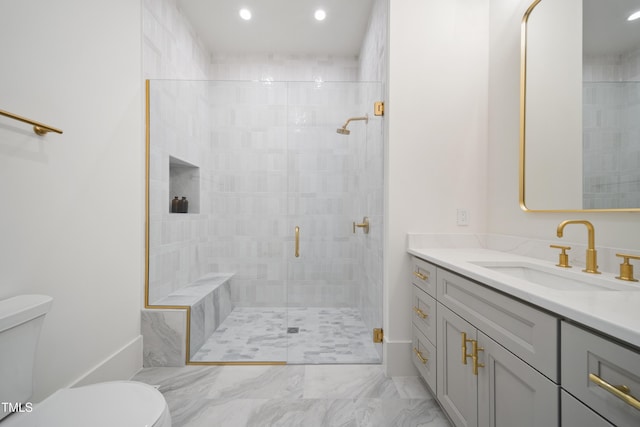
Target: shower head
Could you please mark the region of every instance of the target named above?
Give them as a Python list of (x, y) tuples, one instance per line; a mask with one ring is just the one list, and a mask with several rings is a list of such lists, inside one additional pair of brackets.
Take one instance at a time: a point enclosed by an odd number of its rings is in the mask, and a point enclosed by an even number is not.
[(364, 114), (366, 116), (349, 118), (342, 127), (337, 129), (337, 133), (344, 135), (348, 135), (351, 133), (350, 132), (347, 128), (347, 127), (351, 121), (359, 121), (364, 120), (366, 124), (367, 122), (368, 124), (368, 115)]

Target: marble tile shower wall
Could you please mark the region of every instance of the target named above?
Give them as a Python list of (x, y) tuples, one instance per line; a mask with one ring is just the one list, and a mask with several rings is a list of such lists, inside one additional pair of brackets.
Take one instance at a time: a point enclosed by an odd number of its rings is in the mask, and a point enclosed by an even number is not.
[[(203, 167), (203, 161), (211, 157), (209, 141), (210, 136), (209, 101), (207, 97), (206, 82), (166, 81), (151, 81), (150, 95), (151, 113), (150, 133), (151, 141), (149, 153), (150, 157), (149, 184), (149, 228), (149, 300), (152, 304), (210, 272), (208, 257), (210, 246), (207, 236), (209, 227), (207, 214), (198, 213), (180, 214), (170, 213), (170, 202), (173, 195), (169, 194), (170, 168), (170, 157), (175, 158), (200, 168), (200, 192), (204, 194), (210, 190), (210, 180), (207, 168)], [(200, 212), (208, 212), (211, 203), (205, 198), (201, 198), (199, 205)]]
[[(336, 133), (335, 129), (358, 110), (357, 103), (362, 93), (354, 84), (273, 83), (239, 83), (219, 82), (212, 85), (213, 161), (213, 183), (212, 202), (214, 206), (211, 230), (214, 236), (213, 269), (220, 271), (234, 271), (232, 295), (235, 304), (241, 306), (353, 306), (355, 302), (355, 270), (354, 242), (350, 232), (353, 208), (354, 157), (349, 144)], [(301, 258), (294, 258), (294, 229), (297, 224), (301, 229)]]
[(357, 81), (359, 66), (358, 58), (354, 56), (281, 54), (268, 53), (260, 54), (232, 54), (214, 53), (209, 68), (209, 79), (214, 80), (282, 81), (319, 82), (334, 82)]
[(181, 13), (175, 0), (144, 0), (142, 12), (143, 40), (143, 74), (146, 79), (206, 79), (210, 61), (210, 53), (189, 22)]
[[(144, 0), (143, 5), (143, 70), (146, 78), (183, 79), (214, 79), (268, 81), (386, 81), (386, 25), (388, 0), (376, 0), (369, 27), (359, 58), (351, 57), (296, 55), (240, 55), (210, 54), (179, 9), (175, 0)], [(163, 236), (151, 242), (160, 249), (152, 262), (152, 274), (161, 285), (157, 289), (157, 299), (170, 292), (181, 282), (191, 281), (188, 265), (194, 265), (192, 277), (211, 270), (214, 253), (226, 250), (217, 244), (203, 245), (198, 237), (210, 232), (214, 225), (206, 213), (222, 208), (218, 205), (207, 207), (204, 200), (200, 214), (186, 217), (167, 217), (171, 222), (152, 222), (152, 236)], [(349, 214), (347, 224), (365, 214), (381, 225), (372, 227), (372, 234), (366, 237), (358, 236), (355, 256), (360, 270), (351, 274), (356, 275), (366, 272), (367, 277), (353, 292), (364, 317), (370, 327), (381, 326), (381, 311), (382, 274), (376, 271), (382, 267), (382, 246), (372, 243), (382, 239), (382, 215), (376, 215), (372, 206), (382, 205), (382, 190), (377, 197), (371, 193), (375, 189), (361, 187), (352, 197), (353, 214)], [(284, 243), (253, 245), (251, 251), (258, 252), (289, 251), (292, 241)], [(368, 104), (365, 109), (359, 106), (346, 113), (339, 113), (336, 123), (332, 123), (330, 132), (345, 120), (346, 116), (360, 114), (371, 109)], [(272, 264), (268, 268), (254, 267), (255, 275), (262, 274), (272, 277), (285, 268), (280, 264)], [(356, 188), (353, 182), (372, 183), (376, 181), (365, 178), (366, 170), (360, 167), (357, 175), (351, 175), (351, 189)], [(272, 197), (251, 202), (273, 209), (275, 204), (284, 203)], [(278, 140), (283, 129), (271, 129), (271, 133), (278, 136), (264, 136), (264, 141)], [(203, 186), (214, 185), (214, 179), (203, 171)], [(368, 153), (372, 153), (375, 145), (382, 146), (382, 129), (378, 140), (371, 142)], [(271, 153), (269, 157), (273, 169), (277, 169), (278, 155)], [(264, 297), (271, 291), (266, 288), (256, 291), (255, 298)], [(377, 134), (370, 122), (367, 132)], [(368, 300), (376, 300), (371, 311)], [(169, 130), (168, 134), (174, 134), (176, 130)], [(348, 138), (355, 139), (355, 132)], [(155, 171), (157, 178), (162, 171)], [(174, 105), (172, 100), (166, 105)], [(377, 178), (382, 179), (382, 171)], [(159, 204), (164, 208), (164, 201)], [(271, 182), (278, 178), (272, 177)]]
[(640, 174), (637, 166), (640, 162), (640, 122), (636, 119), (640, 113), (640, 49), (625, 55), (593, 56), (585, 57), (583, 100), (585, 106), (583, 115), (584, 155), (583, 173), (584, 177), (584, 208), (605, 208), (613, 205), (621, 208), (640, 206)]

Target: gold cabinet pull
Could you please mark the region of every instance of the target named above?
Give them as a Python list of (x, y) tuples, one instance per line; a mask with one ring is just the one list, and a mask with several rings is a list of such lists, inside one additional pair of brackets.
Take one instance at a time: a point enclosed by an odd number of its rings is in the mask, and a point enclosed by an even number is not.
[(478, 344), (476, 340), (471, 340), (472, 342), (472, 353), (473, 369), (473, 373), (476, 377), (478, 374), (478, 368), (485, 367), (485, 365), (478, 362), (478, 352), (480, 351), (484, 351), (484, 348), (478, 346)]
[(295, 228), (295, 257), (299, 257), (300, 256), (299, 251), (300, 241), (300, 228), (301, 227), (297, 226)]
[(462, 343), (461, 347), (462, 351), (462, 364), (466, 365), (467, 363), (467, 358), (472, 357), (473, 357), (473, 354), (467, 354), (467, 343), (470, 342), (474, 342), (474, 340), (468, 339), (466, 333), (462, 332), (461, 335), (461, 339)]
[(428, 280), (428, 276), (423, 274), (418, 271), (415, 271), (413, 272), (414, 276), (415, 276), (421, 280)]
[(428, 360), (428, 358), (425, 358), (419, 350), (415, 347), (414, 346), (413, 350), (417, 357), (421, 362), (422, 364), (426, 364), (426, 363)]
[(424, 313), (420, 308), (414, 306), (413, 309), (413, 310), (420, 318), (425, 319), (428, 317), (428, 314)]
[(631, 396), (629, 387), (621, 385), (622, 386), (614, 386), (605, 381), (596, 375), (590, 372), (588, 379), (592, 382), (623, 401), (634, 408), (640, 411), (640, 401), (632, 395)]

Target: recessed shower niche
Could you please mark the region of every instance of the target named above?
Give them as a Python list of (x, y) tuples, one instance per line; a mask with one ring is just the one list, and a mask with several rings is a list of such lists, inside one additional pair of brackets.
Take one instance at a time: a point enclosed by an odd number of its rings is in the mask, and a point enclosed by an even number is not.
[(168, 199), (169, 212), (172, 212), (171, 204), (174, 197), (181, 199), (185, 197), (188, 202), (188, 213), (200, 213), (200, 169), (199, 167), (172, 156), (169, 156), (169, 201)]

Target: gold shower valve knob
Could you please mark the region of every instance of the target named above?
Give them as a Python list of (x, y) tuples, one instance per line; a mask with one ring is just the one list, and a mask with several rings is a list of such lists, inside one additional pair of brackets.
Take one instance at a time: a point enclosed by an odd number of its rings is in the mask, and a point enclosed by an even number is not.
[(623, 263), (620, 264), (620, 275), (615, 277), (621, 280), (637, 282), (639, 280), (634, 278), (633, 269), (633, 265), (629, 263), (629, 259), (640, 260), (640, 256), (638, 256), (627, 254), (623, 254), (619, 253), (615, 256), (623, 258)]

